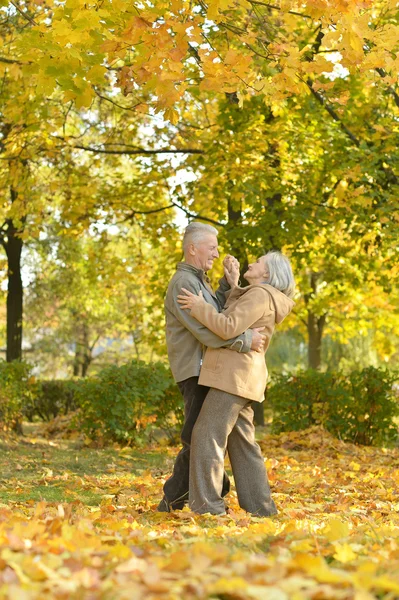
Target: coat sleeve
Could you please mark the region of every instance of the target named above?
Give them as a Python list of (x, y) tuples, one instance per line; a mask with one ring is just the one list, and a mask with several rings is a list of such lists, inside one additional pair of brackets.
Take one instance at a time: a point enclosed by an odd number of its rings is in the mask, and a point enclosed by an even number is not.
[[(247, 352), (251, 351), (252, 337), (252, 333), (250, 330), (243, 332), (237, 336), (231, 336), (231, 339), (227, 338), (222, 338), (208, 329), (190, 314), (190, 311), (182, 309), (177, 300), (177, 295), (181, 294), (181, 288), (184, 287), (193, 293), (199, 295), (200, 287), (187, 280), (176, 282), (172, 290), (172, 303), (173, 307), (172, 311), (174, 315), (193, 336), (204, 345), (208, 347), (215, 348), (225, 347), (238, 352)], [(216, 309), (209, 304), (204, 302), (208, 306), (214, 310), (216, 314), (218, 314)]]
[(230, 286), (225, 277), (224, 275), (219, 281), (219, 286), (215, 293), (216, 296), (221, 307), (222, 309), (225, 305), (227, 296), (226, 297), (226, 292), (230, 292)]
[(252, 326), (262, 317), (272, 311), (270, 305), (269, 294), (265, 291), (259, 288), (255, 288), (245, 293), (238, 301), (234, 311), (227, 316), (223, 313), (219, 313), (209, 304), (205, 302), (198, 303), (190, 312), (192, 316), (214, 333), (225, 340), (238, 335)]

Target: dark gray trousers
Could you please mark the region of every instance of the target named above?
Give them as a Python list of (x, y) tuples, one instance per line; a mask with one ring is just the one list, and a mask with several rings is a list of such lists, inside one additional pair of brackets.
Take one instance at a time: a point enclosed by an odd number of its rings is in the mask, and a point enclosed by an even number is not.
[[(189, 492), (189, 474), (190, 456), (191, 438), (193, 429), (199, 415), (209, 388), (198, 384), (198, 377), (191, 377), (177, 384), (184, 399), (185, 421), (181, 432), (182, 448), (176, 458), (172, 476), (164, 483), (164, 498), (171, 509), (181, 509), (188, 500)], [(225, 496), (230, 490), (230, 481), (223, 469), (220, 480), (220, 486), (218, 492), (221, 496)]]
[(227, 448), (235, 482), (240, 507), (256, 516), (268, 516), (278, 513), (272, 498), (264, 462), (259, 445), (255, 442), (252, 402), (244, 398), (211, 388), (206, 397), (192, 433), (191, 448), (189, 491), (189, 504), (191, 509), (198, 513), (222, 514), (225, 510), (225, 505), (220, 493), (224, 470), (224, 456)]

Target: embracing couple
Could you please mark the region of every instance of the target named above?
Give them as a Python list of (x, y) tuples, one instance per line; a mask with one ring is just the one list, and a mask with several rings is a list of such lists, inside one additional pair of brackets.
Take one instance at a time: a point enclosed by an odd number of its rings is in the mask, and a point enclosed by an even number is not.
[(267, 378), (267, 370), (264, 356), (275, 328), (292, 310), (295, 284), (289, 260), (279, 252), (269, 252), (250, 265), (244, 276), (249, 283), (248, 287), (239, 287), (239, 264), (233, 256), (224, 258), (224, 277), (220, 280), (218, 289), (214, 292), (207, 274), (218, 255), (217, 229), (204, 223), (192, 222), (186, 229), (183, 241), (184, 261), (177, 265), (177, 269), (169, 284), (165, 300), (166, 326), (166, 339), (171, 370), (184, 399), (185, 419), (181, 435), (183, 446), (176, 459), (172, 476), (165, 482), (163, 498), (157, 510), (166, 512), (183, 508), (186, 503), (195, 513), (227, 514), (223, 498), (230, 490), (230, 482), (224, 470), (224, 453), (228, 452), (240, 507), (257, 516), (268, 516), (278, 513), (271, 494), (263, 457), (255, 438), (252, 403), (263, 401)]

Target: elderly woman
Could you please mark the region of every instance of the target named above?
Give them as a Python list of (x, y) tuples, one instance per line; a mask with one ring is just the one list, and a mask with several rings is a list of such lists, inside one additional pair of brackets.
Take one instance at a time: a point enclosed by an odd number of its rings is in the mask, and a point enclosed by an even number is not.
[[(260, 352), (237, 353), (225, 348), (207, 348), (203, 360), (199, 383), (210, 388), (193, 431), (190, 464), (189, 503), (192, 510), (198, 513), (225, 514), (225, 505), (221, 496), (224, 468), (224, 457), (227, 448), (235, 481), (239, 504), (245, 510), (257, 516), (268, 516), (278, 513), (271, 494), (263, 458), (259, 447), (255, 441), (252, 402), (263, 402), (267, 378), (267, 370), (264, 356)], [(293, 308), (294, 279), (288, 258), (273, 250), (249, 266), (244, 276), (250, 285), (244, 288), (238, 287), (238, 263), (232, 260), (229, 267), (225, 267), (225, 273), (232, 289), (226, 293), (227, 299), (224, 311), (220, 313), (198, 296), (182, 288), (183, 293), (177, 297), (182, 308), (190, 310), (192, 316), (214, 333), (224, 339), (232, 338), (252, 327), (263, 327), (266, 338), (265, 349), (266, 353), (276, 324), (280, 324)]]

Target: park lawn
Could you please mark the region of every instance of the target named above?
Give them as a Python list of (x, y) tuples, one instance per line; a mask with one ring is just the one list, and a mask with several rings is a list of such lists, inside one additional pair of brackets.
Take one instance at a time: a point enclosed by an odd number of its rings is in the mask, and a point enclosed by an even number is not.
[[(81, 442), (65, 439), (50, 440), (42, 437), (25, 437), (19, 438), (9, 438), (0, 442), (0, 503), (29, 501), (66, 502), (73, 500), (80, 501), (90, 506), (99, 504), (108, 491), (107, 483), (111, 478), (114, 482), (116, 476), (120, 476), (121, 486), (129, 487), (142, 472), (149, 469), (153, 471), (165, 464), (167, 450), (136, 449), (129, 448), (118, 450), (111, 448), (98, 449), (89, 447)], [(93, 477), (101, 481), (101, 487), (90, 484)]]
[(188, 509), (169, 514), (156, 513), (163, 482), (170, 471), (178, 449), (157, 445), (139, 448), (92, 448), (76, 441), (35, 437), (3, 438), (0, 443), (1, 460), (0, 501), (0, 600), (67, 599), (139, 600), (217, 598), (221, 600), (301, 600), (399, 598), (399, 451), (354, 446), (335, 439), (321, 429), (313, 428), (307, 431), (274, 436), (264, 433), (260, 440), (279, 514), (271, 519), (252, 517), (239, 509), (234, 490), (229, 496), (230, 514), (222, 517), (193, 515)]

